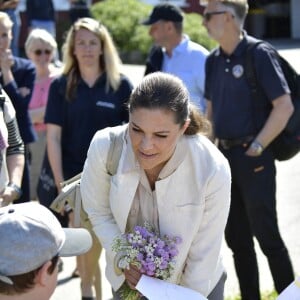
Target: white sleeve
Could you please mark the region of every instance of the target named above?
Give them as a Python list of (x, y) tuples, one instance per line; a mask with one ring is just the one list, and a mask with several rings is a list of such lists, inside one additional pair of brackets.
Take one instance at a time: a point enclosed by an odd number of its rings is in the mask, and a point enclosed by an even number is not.
[(206, 296), (209, 294), (213, 287), (212, 284), (208, 278), (213, 278), (205, 272), (209, 272), (212, 274), (217, 274), (221, 270), (217, 268), (221, 263), (221, 250), (225, 228), (228, 216), (230, 205), (231, 177), (229, 165), (224, 158), (217, 166), (214, 174), (208, 183), (206, 192), (205, 193), (205, 208), (202, 220), (197, 233), (194, 239), (188, 254), (184, 271), (180, 283), (184, 286), (199, 290)]
[(90, 145), (88, 152), (81, 179), (81, 191), (83, 206), (88, 215), (93, 226), (93, 229), (96, 235), (105, 249), (107, 255), (114, 261), (115, 254), (111, 249), (113, 238), (121, 233), (117, 224), (116, 223), (111, 211), (109, 198), (111, 178), (106, 169), (106, 163), (110, 142), (108, 130), (101, 130), (96, 133)]

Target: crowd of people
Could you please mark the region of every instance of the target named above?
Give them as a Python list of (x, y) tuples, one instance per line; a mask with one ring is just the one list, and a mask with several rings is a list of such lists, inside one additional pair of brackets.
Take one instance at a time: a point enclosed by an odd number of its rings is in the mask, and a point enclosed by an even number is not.
[[(222, 262), (222, 241), (224, 236), (232, 252), (242, 300), (260, 300), (259, 273), (253, 238), (257, 239), (262, 250), (267, 258), (277, 294), (281, 293), (295, 278), (289, 254), (279, 231), (276, 209), (276, 173), (275, 162), (270, 145), (273, 139), (282, 131), (293, 111), (289, 88), (277, 59), (262, 43), (256, 47), (254, 57), (255, 68), (266, 99), (260, 106), (254, 105), (251, 97), (250, 86), (245, 77), (245, 57), (248, 45), (254, 40), (243, 28), (248, 11), (248, 0), (205, 0), (202, 25), (219, 46), (211, 52), (191, 40), (184, 32), (184, 14), (180, 8), (168, 3), (155, 6), (146, 20), (141, 20), (141, 26), (148, 26), (153, 43), (146, 61), (144, 79), (134, 84), (122, 72), (122, 63), (112, 37), (105, 25), (91, 16), (89, 9), (91, 2), (70, 0), (70, 16), (72, 23), (66, 35), (62, 50), (61, 66), (56, 39), (53, 1), (27, 1), (29, 29), (25, 45), (26, 58), (20, 57), (16, 41), (18, 34), (17, 0), (1, 1), (0, 17), (0, 234), (7, 237), (0, 240), (0, 299), (29, 299), (41, 295), (39, 299), (49, 299), (56, 286), (58, 267), (64, 263), (59, 257), (76, 255), (76, 268), (71, 276), (80, 276), (81, 299), (86, 300), (102, 300), (100, 256), (103, 247), (106, 252), (106, 275), (111, 285), (114, 299), (122, 299), (122, 290), (125, 285), (134, 290), (143, 273), (137, 265), (124, 266), (124, 252), (115, 253), (112, 247), (115, 238), (139, 225), (150, 223), (162, 235), (178, 235), (182, 241), (178, 247), (178, 256), (169, 281), (199, 292), (209, 300), (223, 300), (227, 274)], [(67, 202), (60, 213), (50, 211), (51, 202), (63, 190), (60, 183), (82, 172), (81, 189), (83, 206), (89, 217), (93, 228), (74, 229), (74, 212)], [(107, 169), (112, 134), (117, 132), (121, 148), (115, 175)]]

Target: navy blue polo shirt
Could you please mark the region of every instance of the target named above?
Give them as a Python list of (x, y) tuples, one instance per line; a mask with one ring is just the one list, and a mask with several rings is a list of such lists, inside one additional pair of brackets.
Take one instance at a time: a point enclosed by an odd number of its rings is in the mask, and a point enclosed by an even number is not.
[[(28, 109), (32, 94), (33, 91), (36, 73), (35, 67), (30, 60), (18, 57), (13, 57), (14, 63), (11, 68), (14, 80), (5, 85), (3, 83), (3, 77), (0, 73), (0, 82), (3, 86), (3, 88), (10, 98), (12, 102), (16, 112), (16, 117), (21, 137), (24, 143), (27, 144), (31, 143), (37, 140), (37, 136), (32, 123), (29, 113)], [(28, 92), (23, 95), (19, 90), (23, 88), (26, 88)]]
[(251, 96), (250, 87), (248, 83), (244, 72), (245, 68), (246, 51), (250, 39), (254, 39), (244, 32), (244, 37), (231, 55), (225, 54), (220, 47), (212, 52), (207, 59), (206, 66), (205, 99), (212, 101), (213, 119), (214, 130), (216, 137), (224, 139), (234, 139), (256, 134), (258, 130), (256, 117), (264, 115), (262, 126), (269, 114), (272, 101), (281, 96), (290, 92), (280, 66), (273, 53), (262, 44), (259, 44), (256, 48), (254, 54), (255, 69), (257, 73), (257, 79), (267, 99), (260, 99), (259, 108), (261, 110), (258, 114), (254, 105), (254, 100)]
[(54, 80), (50, 87), (48, 100), (45, 117), (45, 123), (55, 124), (62, 127), (62, 134), (61, 138), (62, 146), (63, 168), (66, 178), (81, 172), (85, 161), (90, 143), (96, 131), (108, 127), (119, 125), (128, 121), (128, 112), (126, 104), (132, 90), (132, 86), (128, 79), (123, 76), (119, 87), (115, 92), (110, 88), (106, 91), (106, 74), (102, 74), (93, 87), (89, 87), (83, 80), (80, 80), (76, 87), (75, 97), (70, 101), (66, 100), (65, 94), (66, 88), (66, 77), (62, 76)]

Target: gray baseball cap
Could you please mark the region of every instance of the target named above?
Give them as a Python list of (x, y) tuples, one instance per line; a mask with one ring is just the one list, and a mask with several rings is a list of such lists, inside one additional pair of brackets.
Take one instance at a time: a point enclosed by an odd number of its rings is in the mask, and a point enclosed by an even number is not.
[(59, 222), (52, 212), (47, 208), (35, 202), (29, 202), (27, 203), (15, 204), (0, 208), (0, 280), (7, 283), (13, 284), (9, 276), (27, 273), (38, 268), (57, 255), (62, 257), (71, 256), (76, 256), (86, 252), (92, 247), (92, 238), (90, 234), (86, 229), (80, 228), (62, 228)]

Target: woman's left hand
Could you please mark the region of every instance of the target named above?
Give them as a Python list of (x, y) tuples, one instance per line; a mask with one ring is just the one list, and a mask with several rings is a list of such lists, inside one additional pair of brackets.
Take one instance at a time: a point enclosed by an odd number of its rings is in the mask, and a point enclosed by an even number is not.
[(6, 50), (1, 52), (0, 57), (0, 65), (2, 72), (6, 70), (10, 70), (10, 69), (14, 62), (12, 53), (13, 52), (9, 49)]
[(131, 289), (135, 290), (135, 288), (142, 275), (137, 267), (131, 264), (129, 269), (124, 269), (124, 273), (126, 280), (127, 283)]

